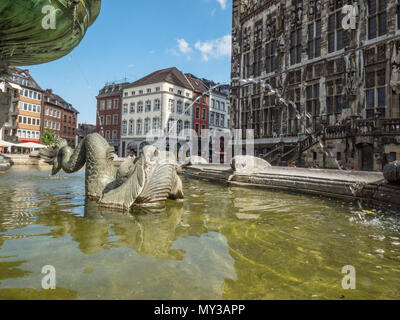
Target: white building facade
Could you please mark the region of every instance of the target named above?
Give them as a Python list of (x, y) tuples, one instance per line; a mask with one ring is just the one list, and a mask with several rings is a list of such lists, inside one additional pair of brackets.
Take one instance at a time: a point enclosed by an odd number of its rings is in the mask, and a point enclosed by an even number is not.
[(229, 97), (223, 94), (216, 91), (213, 91), (210, 96), (209, 124), (210, 134), (215, 130), (230, 129), (230, 110)]
[[(125, 151), (125, 155), (134, 154), (138, 156), (142, 148), (147, 144), (152, 143), (158, 139), (160, 135), (160, 130), (164, 133), (169, 132), (171, 136), (177, 136), (184, 129), (190, 129), (192, 126), (192, 113), (193, 91), (190, 87), (189, 82), (185, 83), (184, 75), (175, 68), (170, 69), (161, 70), (161, 74), (148, 78), (149, 76), (135, 82), (131, 85), (126, 87), (123, 92), (122, 109), (121, 136), (121, 146)], [(180, 73), (181, 79), (175, 83), (171, 80), (170, 74)]]

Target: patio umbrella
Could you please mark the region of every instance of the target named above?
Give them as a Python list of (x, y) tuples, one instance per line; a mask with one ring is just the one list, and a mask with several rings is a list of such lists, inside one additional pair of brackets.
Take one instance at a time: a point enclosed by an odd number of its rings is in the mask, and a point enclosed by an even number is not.
[(24, 148), (35, 149), (39, 149), (46, 148), (46, 146), (41, 144), (29, 142), (27, 143), (16, 144), (13, 146)]
[(7, 141), (0, 140), (0, 147), (9, 147), (16, 146), (15, 144), (7, 142)]

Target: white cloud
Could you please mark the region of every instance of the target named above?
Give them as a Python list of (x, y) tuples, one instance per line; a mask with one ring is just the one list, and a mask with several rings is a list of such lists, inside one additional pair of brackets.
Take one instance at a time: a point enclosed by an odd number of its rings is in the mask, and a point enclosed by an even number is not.
[(178, 47), (181, 53), (182, 52), (183, 54), (187, 54), (193, 51), (192, 50), (192, 49), (188, 43), (188, 42), (183, 39), (176, 39), (176, 40), (178, 43)]
[(149, 54), (155, 54), (157, 52), (155, 50), (151, 50), (150, 49)]
[(224, 10), (226, 9), (227, 0), (217, 0), (217, 1), (220, 5), (223, 11)]
[(213, 40), (207, 41), (201, 42), (203, 41), (196, 41), (195, 48), (201, 52), (204, 61), (208, 61), (212, 58), (218, 59), (224, 57), (230, 57), (231, 53), (231, 42), (232, 40), (231, 35), (227, 35), (220, 38)]

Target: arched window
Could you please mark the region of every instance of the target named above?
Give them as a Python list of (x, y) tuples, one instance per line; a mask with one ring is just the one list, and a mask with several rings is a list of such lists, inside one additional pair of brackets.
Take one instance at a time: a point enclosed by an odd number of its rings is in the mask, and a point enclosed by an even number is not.
[(141, 135), (142, 133), (142, 120), (140, 119), (138, 119), (136, 123), (136, 135)]
[(134, 133), (134, 121), (132, 118), (129, 122), (129, 135), (133, 135)]

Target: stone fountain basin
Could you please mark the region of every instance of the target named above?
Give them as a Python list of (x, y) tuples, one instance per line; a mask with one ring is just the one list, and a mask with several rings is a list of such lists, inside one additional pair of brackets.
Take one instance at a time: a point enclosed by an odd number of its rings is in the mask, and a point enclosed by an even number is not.
[(363, 200), (396, 205), (400, 206), (400, 186), (391, 184), (386, 181), (382, 173), (378, 172), (344, 171), (337, 170), (319, 169), (294, 168), (286, 167), (271, 167), (251, 172), (234, 172), (230, 166), (226, 165), (213, 165), (196, 165), (188, 166), (183, 168), (183, 174), (189, 177), (225, 183), (231, 185), (237, 185), (249, 187), (256, 187), (281, 190), (326, 196), (336, 198), (351, 200)]

